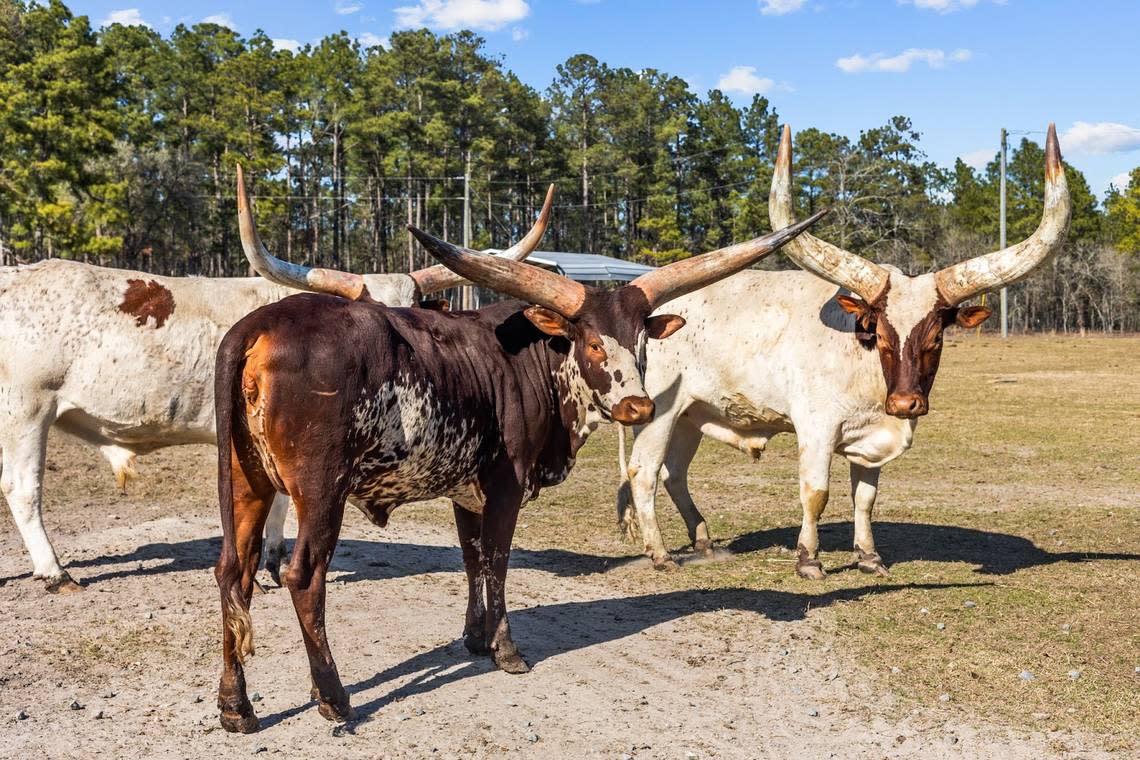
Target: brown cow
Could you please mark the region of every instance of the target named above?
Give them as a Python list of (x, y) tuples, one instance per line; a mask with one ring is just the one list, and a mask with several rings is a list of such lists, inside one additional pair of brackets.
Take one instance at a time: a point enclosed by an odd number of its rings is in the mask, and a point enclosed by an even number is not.
[(638, 424), (651, 420), (655, 408), (642, 387), (640, 359), (647, 338), (663, 339), (685, 324), (673, 315), (649, 316), (658, 305), (747, 267), (817, 221), (819, 214), (798, 226), (653, 271), (612, 292), (590, 288), (531, 266), (472, 254), (412, 229), (423, 245), (446, 266), (476, 282), (519, 299), (464, 313), (401, 308), (306, 293), (257, 310), (230, 329), (219, 350), (215, 377), (223, 547), (216, 570), (222, 605), (224, 669), (217, 698), (225, 730), (252, 732), (259, 722), (247, 697), (242, 662), (253, 650), (249, 604), (259, 558), (262, 526), (276, 493), (288, 494), (296, 505), (299, 527), (290, 565), (283, 574), (297, 612), (310, 662), (314, 697), (321, 716), (345, 721), (352, 712), (324, 633), (325, 575), (336, 544), (347, 498), (381, 526), (401, 503), (440, 497), (451, 498), (469, 585), (463, 638), (470, 652), (491, 654), (499, 667), (514, 674), (529, 670), (511, 637), (506, 611), (505, 581), (512, 538), (520, 506), (566, 478), (586, 437), (603, 421)]

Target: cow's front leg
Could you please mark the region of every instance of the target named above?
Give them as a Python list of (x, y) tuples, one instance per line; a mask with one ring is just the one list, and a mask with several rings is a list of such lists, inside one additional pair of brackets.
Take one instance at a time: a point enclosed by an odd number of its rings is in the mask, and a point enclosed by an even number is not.
[(871, 524), (872, 512), (877, 493), (878, 481), (880, 472), (879, 468), (869, 468), (851, 462), (850, 470), (851, 490), (854, 512), (854, 562), (861, 572), (887, 577), (889, 572), (881, 557), (876, 551)]
[(468, 601), (463, 632), (464, 644), (471, 653), (484, 655), (492, 653), (487, 639), (486, 612), (483, 589), (481, 538), (483, 519), (481, 515), (471, 512), (453, 501), (453, 510), (463, 557), (468, 586)]
[(796, 574), (810, 580), (822, 580), (827, 575), (818, 557), (818, 522), (829, 499), (829, 474), (832, 446), (816, 443), (801, 443), (799, 460), (800, 480), (800, 496), (803, 513), (802, 523), (796, 550)]
[(505, 586), (510, 550), (518, 514), (522, 501), (521, 495), (512, 489), (510, 493), (489, 494), (482, 522), (482, 571), (486, 582), (487, 608), (485, 619), (486, 638), (496, 665), (505, 672), (519, 674), (529, 672), (529, 667), (518, 650), (511, 636), (505, 597)]
[[(672, 407), (664, 410), (659, 409), (655, 418), (644, 427), (635, 438), (630, 457), (628, 473), (622, 474), (629, 477), (629, 493), (633, 501), (642, 535), (645, 554), (650, 557), (656, 570), (670, 570), (676, 568), (676, 563), (668, 554), (661, 535), (655, 509), (655, 500), (661, 470), (668, 453), (677, 415)], [(625, 521), (629, 520), (630, 515), (627, 503), (622, 505), (622, 497), (619, 491), (619, 517), (626, 533)]]
[(332, 501), (294, 499), (299, 525), (291, 561), (284, 574), (285, 586), (289, 589), (300, 625), (310, 664), (312, 685), (311, 696), (318, 704), (318, 712), (329, 721), (343, 722), (354, 717), (348, 695), (343, 686), (328, 643), (325, 627), (326, 574), (337, 540), (343, 516), (344, 500), (343, 495)]

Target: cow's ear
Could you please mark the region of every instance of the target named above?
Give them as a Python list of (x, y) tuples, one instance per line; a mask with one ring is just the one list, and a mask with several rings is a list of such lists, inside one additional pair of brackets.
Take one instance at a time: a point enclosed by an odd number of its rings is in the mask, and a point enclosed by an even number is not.
[(870, 308), (866, 302), (858, 298), (842, 294), (836, 294), (835, 299), (842, 309), (847, 312), (861, 318), (866, 318), (870, 312)]
[(553, 336), (570, 337), (572, 328), (570, 323), (561, 315), (550, 309), (539, 306), (531, 306), (524, 311), (524, 315), (543, 333)]
[(686, 323), (685, 319), (676, 315), (667, 314), (648, 317), (645, 321), (646, 332), (649, 338), (660, 340), (666, 338), (684, 327)]
[(978, 306), (963, 307), (957, 310), (955, 321), (958, 326), (967, 329), (972, 329), (983, 323), (993, 313), (991, 309), (985, 306)]

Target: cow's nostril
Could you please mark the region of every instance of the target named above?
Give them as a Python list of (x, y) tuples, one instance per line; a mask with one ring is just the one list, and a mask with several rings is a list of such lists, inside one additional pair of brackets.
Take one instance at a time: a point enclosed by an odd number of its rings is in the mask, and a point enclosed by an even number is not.
[(650, 398), (631, 396), (623, 399), (613, 406), (611, 413), (612, 418), (617, 422), (629, 425), (647, 423), (653, 419), (655, 408), (654, 402)]
[(914, 393), (890, 394), (887, 400), (886, 407), (886, 412), (891, 415), (903, 418), (912, 418), (924, 415), (928, 412), (927, 400), (923, 395)]

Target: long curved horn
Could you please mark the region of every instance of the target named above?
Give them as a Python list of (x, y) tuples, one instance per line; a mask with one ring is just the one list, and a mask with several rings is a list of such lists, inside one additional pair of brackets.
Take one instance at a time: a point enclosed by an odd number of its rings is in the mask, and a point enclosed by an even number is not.
[[(554, 189), (554, 185), (550, 184), (542, 209), (535, 223), (525, 236), (508, 249), (496, 254), (499, 257), (520, 261), (526, 259), (539, 244), (548, 226)], [(440, 263), (426, 268), (411, 272), (410, 276), (414, 279), (419, 287), (421, 294), (425, 295), (470, 283), (467, 279), (453, 272)]]
[(642, 275), (631, 282), (629, 286), (639, 288), (644, 292), (652, 308), (712, 283), (749, 266), (790, 241), (828, 213), (826, 209), (815, 214), (806, 220), (761, 237), (683, 260)]
[[(860, 296), (864, 301), (873, 302), (887, 285), (889, 274), (884, 268), (864, 258), (826, 242), (809, 234), (804, 234), (789, 243), (785, 249), (785, 254), (801, 267)], [(778, 229), (795, 223), (791, 190), (791, 129), (786, 123), (783, 128), (769, 199), (769, 216), (773, 228)]]
[(262, 277), (288, 287), (337, 295), (353, 300), (358, 300), (366, 294), (365, 279), (360, 275), (321, 268), (313, 268), (290, 263), (277, 258), (268, 251), (258, 235), (244, 179), (243, 169), (240, 163), (237, 167), (237, 200), (240, 236), (243, 249), (249, 262)]
[(506, 258), (485, 256), (471, 250), (458, 247), (430, 235), (410, 225), (411, 232), (430, 254), (452, 271), (478, 284), (528, 302), (550, 308), (567, 318), (575, 318), (584, 303), (587, 290), (581, 284), (562, 276), (548, 272), (538, 267)]
[(985, 291), (1007, 286), (1026, 276), (1060, 250), (1065, 238), (1071, 214), (1071, 205), (1067, 182), (1054, 124), (1048, 126), (1045, 154), (1045, 174), (1044, 207), (1042, 218), (1035, 232), (1027, 239), (1015, 245), (944, 268), (936, 273), (935, 279), (939, 293), (951, 305), (955, 305)]

